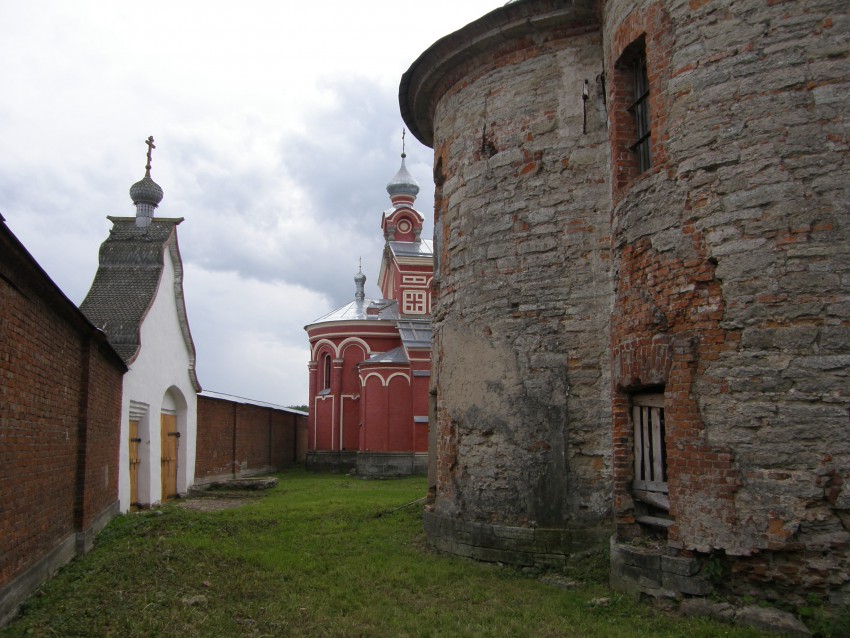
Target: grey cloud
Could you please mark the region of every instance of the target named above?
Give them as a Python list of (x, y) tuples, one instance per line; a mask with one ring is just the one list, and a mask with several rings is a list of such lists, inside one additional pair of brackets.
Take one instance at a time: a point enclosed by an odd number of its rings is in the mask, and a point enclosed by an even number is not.
[[(182, 186), (196, 200), (190, 203), (198, 213), (180, 229), (185, 256), (207, 269), (234, 271), (246, 278), (295, 284), (326, 294), (340, 306), (353, 296), (352, 280), (361, 256), (370, 284), (375, 284), (383, 241), (380, 229), (381, 214), (390, 204), (385, 188), (400, 164), (401, 128), (394, 93), (370, 81), (345, 79), (329, 87), (335, 97), (333, 106), (316, 111), (303, 129), (310, 133), (287, 135), (280, 142), (276, 165), (226, 172), (209, 160), (215, 153), (204, 140), (182, 140), (177, 151), (187, 183)], [(429, 152), (408, 136), (409, 166), (421, 166), (430, 161)], [(419, 199), (419, 208), (430, 218), (430, 175), (417, 174), (425, 195)], [(290, 200), (286, 191), (290, 186), (298, 190)]]

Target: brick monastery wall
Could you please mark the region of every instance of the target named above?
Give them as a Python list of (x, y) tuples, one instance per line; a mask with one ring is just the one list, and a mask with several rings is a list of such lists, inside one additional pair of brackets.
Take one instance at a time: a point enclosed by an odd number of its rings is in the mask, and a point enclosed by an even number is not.
[[(123, 375), (115, 373), (115, 365), (110, 361), (105, 343), (91, 343), (87, 353), (88, 369), (87, 373), (88, 387), (86, 394), (85, 418), (86, 422), (84, 447), (80, 446), (82, 453), (78, 463), (78, 476), (84, 477), (84, 489), (81, 496), (79, 486), (77, 498), (78, 512), (77, 528), (81, 530), (99, 530), (105, 522), (100, 519), (104, 511), (115, 506), (118, 482), (118, 451), (120, 447), (120, 430), (115, 424), (120, 422)], [(93, 534), (84, 540), (87, 550), (91, 548)]]
[(246, 476), (283, 469), (303, 460), (304, 455), (303, 442), (299, 444), (307, 427), (307, 416), (265, 406), (255, 405), (198, 395), (198, 437), (195, 476), (197, 484), (235, 476)]
[(28, 594), (78, 550), (88, 550), (93, 535), (117, 510), (118, 425), (120, 418), (123, 365), (115, 353), (34, 264), (3, 227), (0, 240), (0, 444), (0, 625)]
[(3, 374), (1, 411), (3, 419), (0, 452), (0, 493), (4, 511), (0, 517), (0, 586), (4, 585), (32, 564), (35, 558), (43, 555), (74, 532), (77, 451), (79, 431), (78, 423), (83, 345), (74, 330), (32, 291), (32, 286), (16, 277), (14, 288), (6, 278), (15, 274), (6, 270), (2, 284), (3, 332), (0, 342), (4, 354), (0, 361)]
[[(600, 166), (608, 164), (605, 119), (599, 100), (589, 103), (584, 125), (582, 90), (586, 79), (594, 97), (600, 92), (601, 40), (593, 13), (577, 7), (571, 19), (552, 32), (527, 32), (499, 46), (472, 52), (435, 91), (434, 140), (437, 192), (435, 227), (436, 278), (433, 315), (435, 372), (431, 384), (437, 396), (437, 486), (433, 512), (426, 515), (426, 531), (455, 552), (495, 560), (528, 563), (564, 560), (562, 556), (607, 536), (610, 517), (611, 468), (607, 354), (610, 291), (608, 218), (610, 187)], [(533, 534), (516, 536), (519, 527), (539, 528)]]
[(605, 64), (607, 78), (617, 78), (615, 63), (628, 44), (645, 34), (651, 97), (653, 169), (635, 180), (627, 160), (621, 161), (616, 86), (610, 96), (614, 209), (612, 221), (613, 271), (618, 273), (611, 326), (614, 404), (615, 508), (621, 538), (639, 534), (631, 492), (633, 436), (627, 413), (629, 392), (651, 386), (664, 388), (671, 518), (667, 547), (749, 558), (730, 561), (733, 586), (749, 594), (753, 583), (787, 600), (800, 591), (832, 594), (835, 601), (850, 600), (850, 438), (848, 434), (850, 323), (849, 132), (850, 5), (841, 0), (799, 3), (750, 1), (642, 2), (611, 0), (604, 4)]

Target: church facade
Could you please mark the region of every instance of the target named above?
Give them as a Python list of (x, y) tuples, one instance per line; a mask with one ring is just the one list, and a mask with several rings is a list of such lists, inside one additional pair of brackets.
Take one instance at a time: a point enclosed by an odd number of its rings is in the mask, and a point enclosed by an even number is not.
[(361, 271), (354, 277), (355, 293), (353, 301), (317, 319), (305, 328), (310, 342), (309, 383), (310, 415), (309, 419), (307, 469), (338, 471), (355, 471), (362, 476), (395, 476), (426, 472), (428, 444), (428, 390), (431, 366), (430, 289), (433, 272), (432, 243), (420, 237), (424, 218), (413, 206), (419, 187), (406, 168), (403, 153), (401, 168), (386, 187), (393, 206), (382, 214), (381, 223), (385, 244), (378, 280), (382, 298), (370, 299), (365, 296), (366, 277)]
[(154, 218), (154, 210), (163, 198), (163, 190), (150, 177), (150, 148), (145, 176), (129, 190), (137, 212), (135, 217), (108, 217), (114, 225), (100, 249), (98, 269), (91, 287), (80, 309), (95, 326), (102, 330), (128, 367), (123, 383), (118, 484), (121, 511), (150, 505), (186, 492), (194, 481), (197, 426), (197, 394), (201, 389), (195, 373), (195, 350), (188, 323), (183, 295), (183, 268), (177, 238), (177, 228), (183, 218)]

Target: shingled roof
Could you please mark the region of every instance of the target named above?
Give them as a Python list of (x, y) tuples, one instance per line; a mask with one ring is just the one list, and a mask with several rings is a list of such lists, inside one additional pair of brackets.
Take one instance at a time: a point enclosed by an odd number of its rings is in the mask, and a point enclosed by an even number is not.
[(184, 218), (156, 218), (145, 228), (136, 227), (136, 217), (107, 217), (113, 224), (109, 237), (100, 245), (99, 266), (90, 290), (80, 308), (90, 322), (107, 334), (109, 342), (128, 365), (134, 361), (141, 347), (140, 332), (141, 325), (154, 300), (162, 277), (165, 250), (169, 250), (174, 266), (175, 276), (173, 284), (179, 321), (190, 359), (189, 373), (196, 391), (201, 391), (195, 372), (195, 350), (187, 319), (183, 291), (183, 268), (178, 246), (176, 228)]

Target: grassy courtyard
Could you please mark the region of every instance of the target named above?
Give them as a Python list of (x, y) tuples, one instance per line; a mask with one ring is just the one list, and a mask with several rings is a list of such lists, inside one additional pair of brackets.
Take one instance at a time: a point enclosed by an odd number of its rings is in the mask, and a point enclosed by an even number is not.
[(478, 563), (436, 553), (428, 547), (421, 530), (421, 503), (409, 504), (424, 495), (425, 480), (365, 481), (339, 475), (314, 475), (293, 471), (279, 475), (280, 484), (252, 503), (220, 511), (195, 511), (178, 502), (153, 511), (118, 517), (101, 533), (92, 552), (67, 566), (30, 599), (21, 618), (1, 632), (0, 636), (200, 636), (204, 637), (349, 636), (389, 637), (532, 636), (678, 636), (699, 637), (760, 635), (756, 631), (661, 613), (608, 590), (606, 557), (592, 557), (559, 574), (526, 573), (507, 567)]

